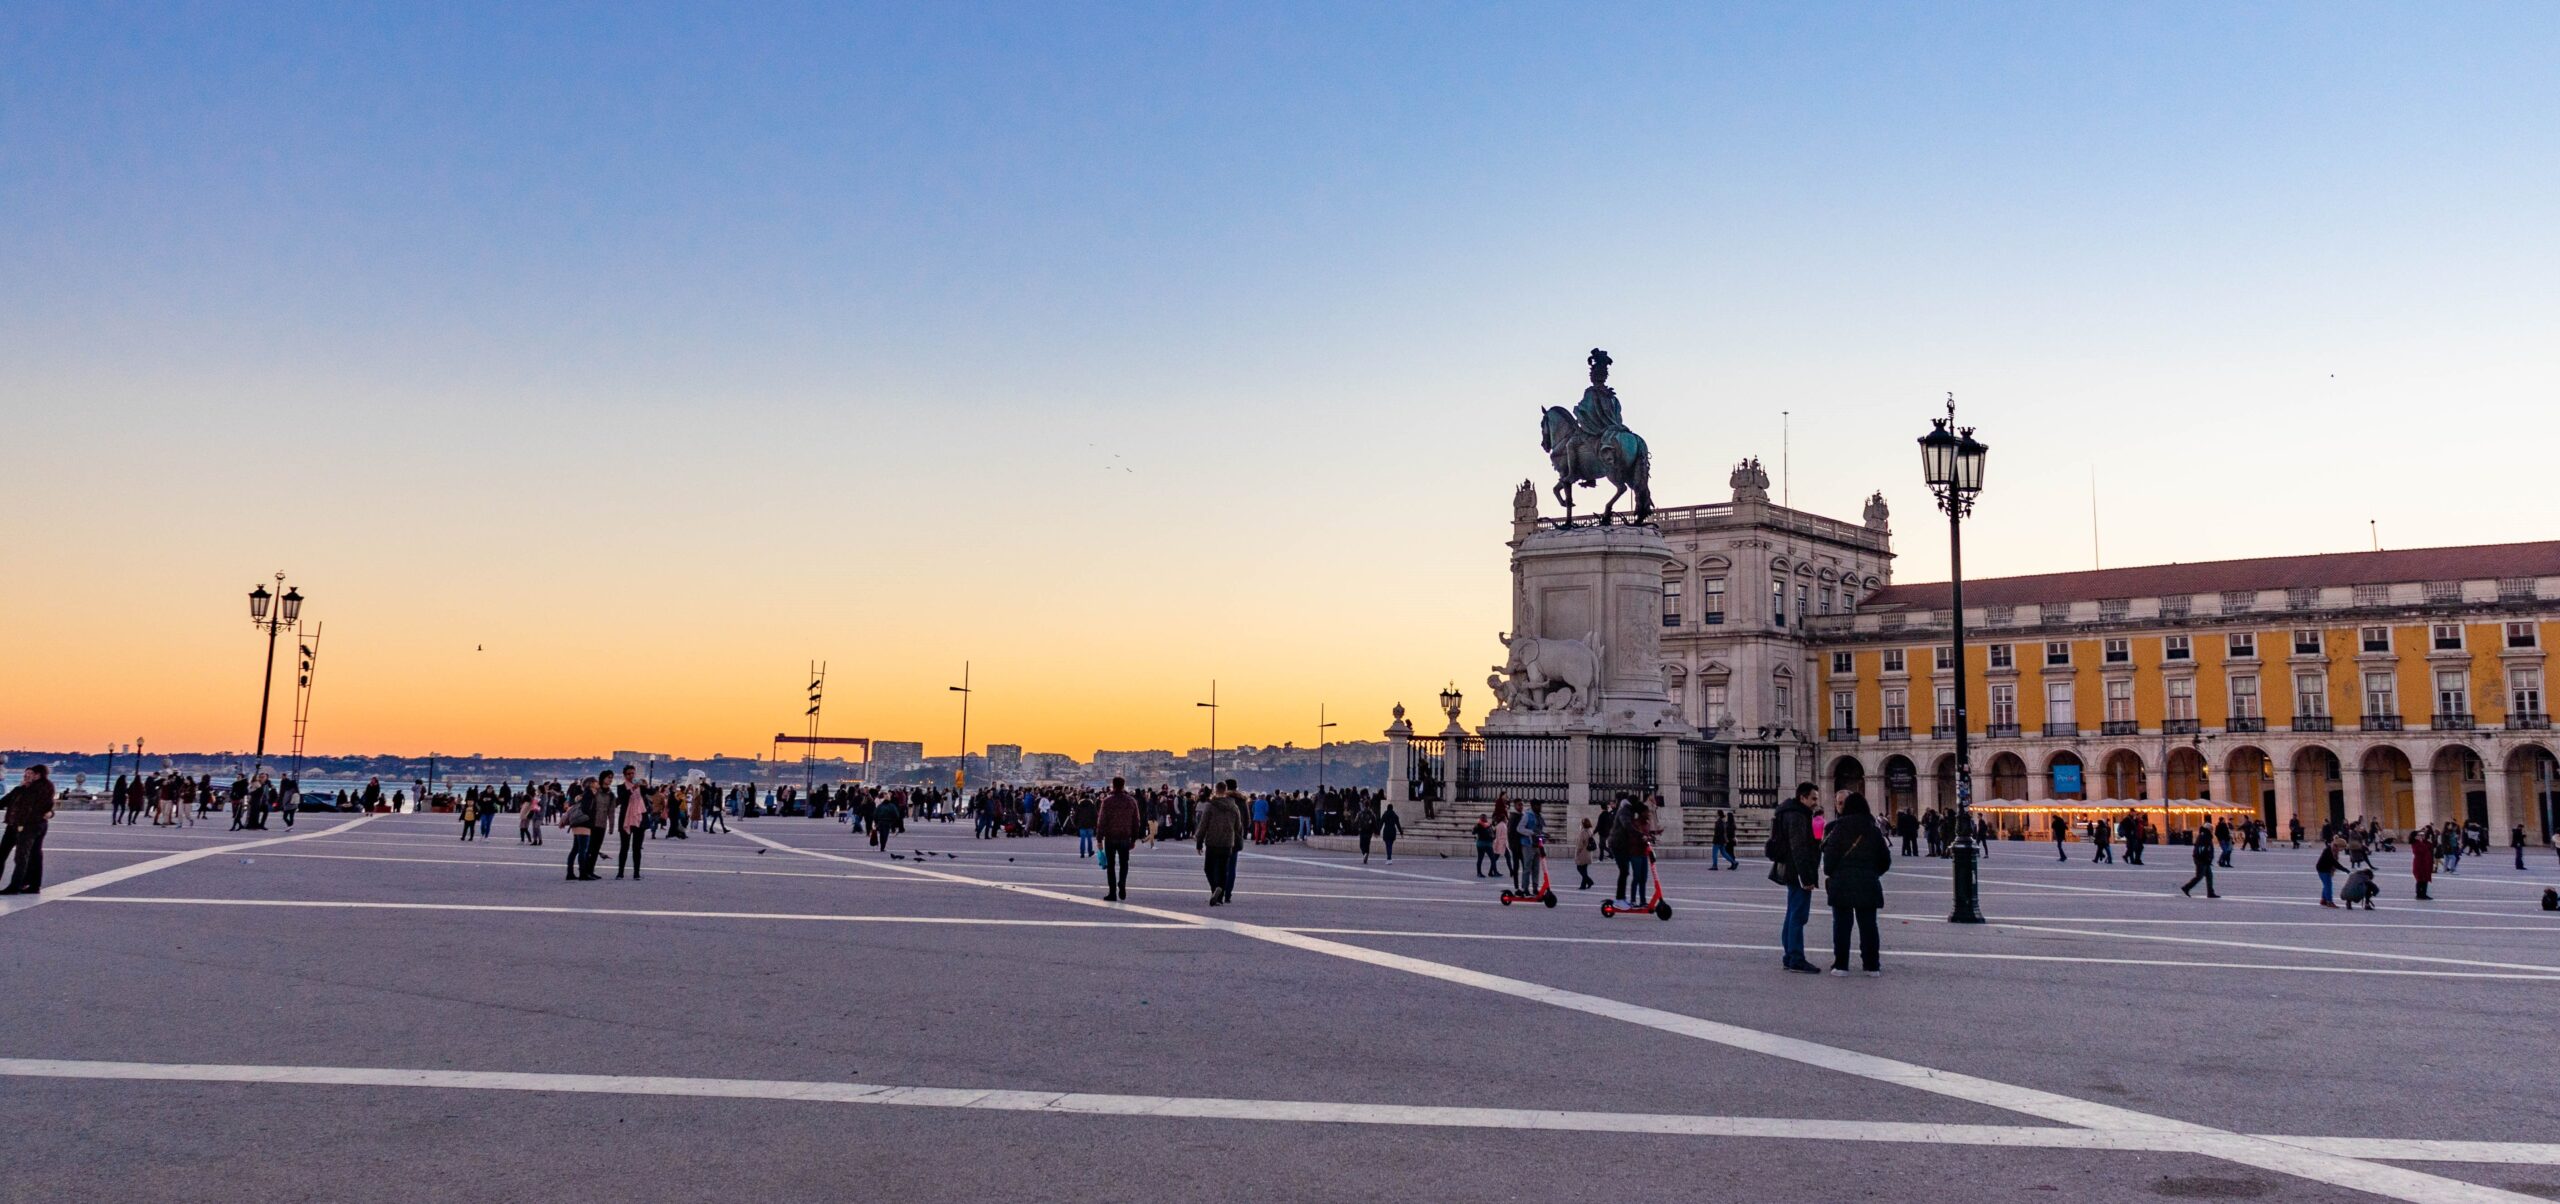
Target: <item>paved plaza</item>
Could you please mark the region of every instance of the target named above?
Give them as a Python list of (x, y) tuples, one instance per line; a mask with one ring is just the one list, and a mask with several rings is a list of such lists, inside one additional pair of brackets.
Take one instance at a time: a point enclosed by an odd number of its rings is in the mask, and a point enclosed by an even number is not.
[(2054, 863), (2051, 846), (2000, 844), (1986, 864), (1986, 928), (1946, 925), (1947, 863), (1903, 859), (1889, 876), (1883, 977), (1794, 976), (1777, 968), (1778, 891), (1761, 874), (1665, 863), (1674, 919), (1608, 918), (1561, 866), (1562, 908), (1503, 907), (1462, 856), (1373, 860), (1285, 845), (1247, 851), (1235, 905), (1212, 910), (1188, 846), (1137, 850), (1130, 905), (1104, 904), (1099, 873), (1067, 839), (970, 840), (965, 824), (914, 826), (883, 859), (840, 824), (776, 818), (649, 848), (644, 881), (562, 882), (564, 844), (458, 843), (449, 817), (304, 815), (294, 834), (112, 827), (86, 812), (56, 822), (41, 900), (0, 899), (0, 1118), (15, 1136), (0, 1163), (0, 1200), (877, 1200), (2560, 1199), (2553, 1017), (2560, 1008), (2560, 917), (2537, 909), (2560, 864), (2540, 849), (2518, 873), (2504, 850), (2437, 879), (2435, 903), (2411, 902), (2404, 856), (2385, 858), (2379, 911), (2320, 910), (2308, 850), (2242, 853), (2217, 902), (2180, 897), (2185, 851), (2157, 848), (2147, 869)]

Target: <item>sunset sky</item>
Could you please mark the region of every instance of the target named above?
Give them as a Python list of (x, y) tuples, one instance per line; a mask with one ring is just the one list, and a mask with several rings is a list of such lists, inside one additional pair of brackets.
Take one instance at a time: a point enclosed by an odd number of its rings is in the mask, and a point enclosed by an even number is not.
[(0, 360), (10, 587), (0, 591), (0, 747), (247, 749), (263, 654), (243, 596), (281, 568), (326, 625), (312, 743), (317, 751), (751, 754), (797, 723), (806, 661), (831, 663), (828, 732), (957, 747), (961, 663), (974, 663), (971, 738), (1063, 752), (1205, 745), (1208, 683), (1219, 681), (1222, 743), (1313, 742), (1319, 703), (1357, 740), (1456, 679), (1477, 713), (1507, 614), (1504, 547), (1513, 485), (1548, 480), (1537, 411), (1578, 395), (1588, 348), (1609, 348), (1628, 423), (1651, 441), (1660, 503), (1720, 501), (1741, 456), (1781, 469), (1781, 411), (1791, 411), (1794, 504), (1849, 518), (1876, 488), (1894, 504), (1900, 581), (1943, 578), (1945, 534), (1925, 504), (1913, 442), (1950, 389), (1994, 450), (1966, 560), (1976, 576), (2087, 567), (2094, 471), (2107, 565), (2365, 548), (2371, 519), (2388, 547), (2560, 538), (2560, 5), (1347, 5), (133, 6), (24, 2), (0, 10)]

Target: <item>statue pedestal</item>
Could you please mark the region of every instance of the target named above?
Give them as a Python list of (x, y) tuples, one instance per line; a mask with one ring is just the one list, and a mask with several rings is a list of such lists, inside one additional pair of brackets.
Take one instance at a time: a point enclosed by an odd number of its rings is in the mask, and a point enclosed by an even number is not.
[(1537, 530), (1516, 542), (1512, 562), (1514, 608), (1506, 671), (1496, 688), (1500, 704), (1486, 715), (1482, 728), (1488, 735), (1684, 735), (1689, 731), (1663, 680), (1660, 635), (1664, 573), (1677, 562), (1656, 530), (1638, 525)]

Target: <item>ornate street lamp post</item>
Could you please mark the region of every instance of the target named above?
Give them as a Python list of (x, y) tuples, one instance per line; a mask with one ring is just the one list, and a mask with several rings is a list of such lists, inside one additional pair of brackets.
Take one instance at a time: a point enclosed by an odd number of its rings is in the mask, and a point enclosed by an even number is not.
[(1972, 800), (1965, 617), (1961, 555), (1961, 523), (1972, 509), (1983, 482), (1987, 445), (1975, 440), (1972, 427), (1955, 428), (1955, 404), (1950, 393), (1945, 418), (1932, 420), (1933, 429), (1919, 440), (1926, 481), (1950, 522), (1950, 561), (1956, 781), (1954, 863), (1954, 899), (1951, 923), (1984, 923), (1979, 901), (1978, 852), (1970, 806)]
[[(269, 638), (265, 670), (262, 680), (262, 696), (254, 759), (253, 774), (261, 767), (272, 693), (272, 671), (277, 638), (284, 628), (296, 625), (303, 600), (296, 587), (286, 587), (280, 599), (261, 584), (250, 593), (249, 600), (253, 626), (264, 628)], [(279, 572), (274, 576), (278, 584), (283, 586), (285, 573)]]

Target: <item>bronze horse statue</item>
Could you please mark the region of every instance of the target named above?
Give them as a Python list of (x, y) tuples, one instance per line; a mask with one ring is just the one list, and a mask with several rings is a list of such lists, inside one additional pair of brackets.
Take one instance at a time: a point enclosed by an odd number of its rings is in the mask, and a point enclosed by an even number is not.
[(1650, 467), (1649, 450), (1641, 436), (1620, 426), (1593, 434), (1571, 412), (1562, 406), (1547, 406), (1542, 417), (1542, 445), (1559, 477), (1552, 491), (1565, 510), (1565, 526), (1572, 526), (1574, 486), (1591, 487), (1604, 478), (1617, 488), (1602, 510), (1600, 525), (1611, 525), (1615, 503), (1631, 490), (1636, 494), (1632, 518), (1637, 524), (1648, 520), (1654, 509), (1649, 487)]

